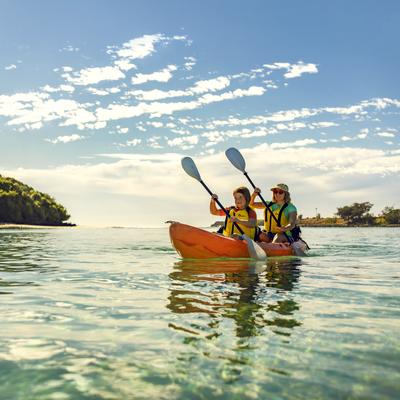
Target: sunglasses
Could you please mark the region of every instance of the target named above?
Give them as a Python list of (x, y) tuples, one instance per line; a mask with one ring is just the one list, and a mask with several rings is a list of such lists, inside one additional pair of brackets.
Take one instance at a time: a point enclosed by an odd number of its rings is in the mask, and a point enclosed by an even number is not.
[(271, 191), (275, 194), (277, 194), (281, 195), (285, 193), (283, 190), (275, 189), (274, 189)]

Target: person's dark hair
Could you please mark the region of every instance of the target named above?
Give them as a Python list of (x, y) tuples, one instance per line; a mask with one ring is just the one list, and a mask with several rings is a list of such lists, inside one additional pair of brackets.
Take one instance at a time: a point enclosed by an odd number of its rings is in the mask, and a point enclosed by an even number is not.
[(233, 194), (238, 193), (242, 194), (244, 197), (246, 201), (246, 207), (247, 207), (250, 201), (251, 196), (250, 193), (249, 189), (246, 187), (242, 186), (237, 188), (233, 191)]

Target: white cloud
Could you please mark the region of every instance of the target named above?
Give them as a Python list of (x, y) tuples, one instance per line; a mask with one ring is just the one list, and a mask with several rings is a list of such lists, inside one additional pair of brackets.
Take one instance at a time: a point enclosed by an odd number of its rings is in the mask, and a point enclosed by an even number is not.
[(72, 93), (75, 91), (75, 87), (71, 85), (68, 85), (62, 84), (57, 87), (49, 86), (51, 85), (46, 85), (40, 88), (42, 90), (49, 93), (64, 92)]
[(68, 143), (73, 142), (84, 139), (86, 137), (76, 134), (71, 134), (73, 135), (58, 136), (57, 138), (53, 139), (46, 139), (46, 141), (47, 141), (54, 144), (61, 143)]
[(66, 73), (62, 75), (68, 82), (73, 84), (78, 85), (86, 86), (92, 84), (96, 84), (103, 81), (112, 81), (119, 80), (125, 78), (125, 74), (117, 67), (107, 66), (105, 67), (97, 67), (82, 69), (78, 72), (72, 74)]
[[(391, 106), (396, 107), (400, 107), (400, 102), (395, 99), (381, 98), (363, 101), (358, 104), (345, 107), (334, 107), (308, 108), (284, 110), (265, 115), (257, 115), (244, 118), (232, 117), (222, 120), (213, 120), (207, 123), (207, 127), (211, 129), (218, 126), (238, 126), (267, 124), (269, 122), (287, 122), (297, 119), (313, 117), (325, 113), (339, 115), (337, 116), (367, 113), (369, 108), (380, 110)], [(340, 125), (338, 123), (329, 121), (323, 121), (321, 122), (314, 122), (308, 125), (309, 129), (322, 128), (326, 128)]]
[(192, 132), (190, 130), (186, 129), (170, 129), (171, 132), (181, 135), (188, 135)]
[(199, 102), (202, 104), (208, 104), (221, 101), (230, 100), (247, 96), (259, 96), (265, 93), (266, 89), (262, 87), (251, 86), (250, 88), (246, 89), (237, 89), (233, 91), (224, 92), (220, 94), (216, 95), (211, 94), (207, 93), (199, 98)]
[(110, 94), (109, 91), (103, 89), (91, 88), (91, 87), (87, 89), (88, 92), (95, 95), (100, 96), (105, 96)]
[[(298, 110), (288, 110), (280, 111), (270, 114), (264, 116), (262, 115), (254, 116), (242, 119), (235, 117), (231, 117), (225, 120), (215, 120), (209, 123), (209, 127), (212, 126), (224, 126), (253, 125), (264, 124), (270, 122), (285, 122), (290, 121), (301, 118), (305, 118), (317, 115), (321, 111), (310, 109), (305, 108)], [(327, 124), (324, 126), (332, 126), (330, 122), (321, 123), (319, 124)]]
[(217, 91), (229, 86), (230, 82), (228, 78), (224, 77), (219, 77), (213, 79), (200, 81), (196, 82), (193, 86), (188, 88), (184, 90), (173, 90), (165, 91), (157, 89), (146, 91), (141, 90), (129, 91), (125, 94), (129, 96), (132, 95), (140, 100), (149, 101), (161, 100), (162, 99), (178, 97), (195, 96), (193, 95), (205, 93), (209, 91)]
[(114, 50), (112, 47), (108, 52), (122, 59), (129, 60), (138, 59), (142, 59), (152, 54), (155, 50), (155, 44), (159, 42), (167, 39), (164, 35), (160, 34), (153, 35), (145, 35), (141, 37), (133, 39), (123, 44), (122, 48)]
[(73, 47), (72, 45), (68, 45), (58, 51), (63, 52), (78, 52), (80, 49), (77, 47)]
[(75, 125), (79, 129), (83, 129), (87, 128), (98, 129), (105, 127), (105, 124), (101, 121), (97, 121), (94, 114), (86, 109), (80, 104), (71, 104), (70, 109), (66, 109), (60, 113), (65, 117), (64, 122), (60, 123), (60, 126), (70, 126)]
[(288, 79), (293, 78), (299, 77), (303, 74), (308, 73), (317, 73), (318, 71), (316, 64), (308, 63), (309, 64), (304, 64), (300, 62), (300, 63), (295, 65), (291, 65), (287, 73), (284, 74), (284, 77)]
[(221, 142), (225, 140), (224, 138), (236, 138), (234, 137), (247, 138), (265, 136), (271, 133), (269, 129), (263, 127), (259, 129), (255, 130), (245, 129), (228, 130), (222, 131), (215, 130), (206, 132), (201, 135), (202, 137), (206, 137), (209, 141), (214, 143)]
[(317, 143), (317, 141), (313, 139), (302, 139), (304, 140), (292, 141), (294, 142), (280, 143), (272, 143), (270, 146), (270, 148), (275, 149), (280, 149), (292, 147), (303, 147)]
[(164, 99), (168, 98), (181, 97), (190, 95), (187, 91), (183, 90), (175, 90), (165, 91), (157, 89), (146, 91), (140, 90), (130, 91), (125, 94), (130, 95), (131, 95), (135, 97), (140, 100), (147, 101), (152, 101)]
[(321, 109), (321, 111), (324, 111), (330, 113), (342, 115), (358, 114), (363, 112), (364, 108), (362, 104), (357, 104), (359, 105), (354, 105), (347, 107), (326, 107)]
[[(12, 117), (21, 116), (31, 111), (36, 105), (40, 105), (50, 97), (47, 93), (33, 92), (26, 92), (24, 93), (19, 93), (11, 95), (0, 95), (0, 116)], [(35, 122), (40, 119), (41, 118), (36, 118)]]
[(194, 57), (186, 57), (184, 58), (186, 62), (184, 64), (185, 69), (189, 71), (191, 71), (196, 64), (196, 60), (197, 61)]
[(380, 132), (376, 133), (376, 136), (387, 138), (391, 138), (395, 137), (395, 134), (391, 133), (392, 132), (388, 132), (384, 131), (386, 132)]
[(90, 87), (90, 88), (87, 89), (88, 92), (94, 94), (94, 95), (103, 96), (119, 93), (121, 90), (120, 88), (116, 87), (103, 89), (99, 89)]
[(194, 147), (198, 142), (199, 140), (198, 136), (186, 136), (182, 137), (178, 137), (171, 140), (166, 141), (170, 147), (178, 147), (184, 150), (190, 149)]
[(159, 136), (155, 136), (148, 139), (147, 138), (147, 143), (148, 147), (156, 149), (161, 149), (164, 147), (159, 144), (160, 137)]
[(206, 148), (207, 147), (215, 146), (216, 144), (224, 141), (224, 135), (217, 131), (211, 131), (203, 134), (200, 136), (207, 138)]
[(12, 70), (17, 68), (18, 67), (14, 64), (11, 64), (7, 66), (3, 69), (8, 70)]
[(163, 127), (163, 123), (161, 122), (156, 121), (152, 122), (147, 122), (147, 125), (157, 128), (159, 128)]
[(172, 72), (177, 70), (177, 67), (174, 65), (170, 65), (163, 69), (163, 70), (148, 74), (144, 74), (140, 73), (136, 74), (131, 80), (133, 85), (142, 84), (150, 81), (167, 82), (172, 78)]
[(120, 119), (137, 117), (146, 114), (150, 114), (151, 116), (158, 117), (171, 114), (177, 111), (194, 109), (199, 107), (199, 103), (195, 102), (163, 103), (156, 102), (149, 104), (142, 103), (136, 106), (114, 105), (113, 103), (106, 108), (98, 108), (96, 111), (96, 115), (98, 120), (106, 122), (112, 120), (118, 120)]
[(321, 128), (328, 128), (336, 126), (340, 126), (339, 125), (338, 123), (331, 122), (327, 122), (323, 121), (321, 122), (314, 122), (310, 124), (309, 125), (310, 129)]
[(169, 115), (175, 112), (185, 110), (192, 110), (200, 107), (203, 105), (221, 101), (230, 100), (246, 96), (262, 95), (265, 91), (265, 89), (261, 87), (251, 87), (247, 89), (238, 89), (232, 92), (226, 92), (219, 95), (215, 95), (207, 94), (200, 97), (198, 101), (178, 102), (173, 103), (155, 102), (149, 104), (144, 103), (134, 106), (110, 104), (106, 109), (101, 107), (96, 110), (96, 115), (99, 121), (106, 121), (137, 117), (145, 114), (149, 114), (153, 117), (159, 117), (163, 115)]
[(143, 141), (140, 139), (134, 139), (130, 140), (126, 142), (126, 146), (134, 147), (140, 144)]
[[(204, 227), (215, 220), (208, 212), (208, 195), (201, 186), (182, 171), (180, 163), (182, 154), (113, 154), (103, 155), (112, 161), (78, 165), (67, 165), (49, 169), (2, 169), (2, 174), (22, 180), (42, 191), (50, 193), (69, 209), (75, 222), (82, 224), (90, 223), (129, 226), (162, 226), (164, 221), (172, 219)], [(398, 200), (400, 196), (398, 181), (400, 170), (400, 150), (387, 151), (345, 147), (316, 148), (308, 147), (275, 149), (266, 144), (240, 150), (246, 159), (247, 169), (254, 183), (263, 190), (264, 198), (268, 198), (270, 185), (282, 180), (289, 185), (294, 202), (302, 215), (315, 215), (315, 206), (324, 215), (333, 215), (337, 207), (355, 202), (370, 201), (375, 204), (376, 213), (391, 203), (399, 207)], [(218, 194), (222, 203), (228, 205), (232, 203), (231, 189), (238, 185), (238, 172), (227, 163), (225, 155), (221, 153), (210, 154), (203, 155), (196, 158), (200, 173)], [(143, 191), (143, 177), (151, 191)], [(164, 199), (165, 207), (157, 207), (160, 198)], [(131, 211), (140, 208), (140, 214)], [(274, 171), (273, 179), (268, 171)], [(74, 193), (81, 193), (77, 199)], [(386, 194), (382, 198), (383, 187)], [(130, 202), (125, 201), (129, 194)]]
[(117, 129), (117, 133), (123, 134), (127, 134), (129, 132), (129, 128), (125, 127), (122, 127), (118, 126)]
[(189, 89), (190, 92), (196, 94), (200, 94), (210, 92), (219, 91), (223, 89), (224, 89), (230, 85), (230, 81), (227, 77), (221, 76), (216, 78), (207, 80), (197, 81), (192, 88)]
[(132, 69), (137, 69), (137, 66), (134, 64), (133, 64), (126, 60), (116, 60), (114, 63), (120, 70), (124, 71), (128, 71)]
[(20, 93), (9, 96), (0, 96), (0, 114), (12, 118), (6, 123), (11, 126), (29, 124), (31, 129), (36, 126), (43, 126), (37, 123), (42, 123), (61, 119), (60, 126), (75, 125), (82, 130), (86, 122), (96, 122), (95, 116), (90, 112), (86, 110), (87, 105), (79, 103), (73, 100), (63, 99), (55, 100), (50, 98), (48, 93), (32, 92)]
[[(318, 71), (316, 64), (299, 62), (295, 63), (277, 63), (266, 65), (262, 68), (252, 68), (250, 72), (234, 75), (218, 76), (212, 79), (200, 80), (188, 87), (176, 90), (127, 90), (126, 82), (119, 83), (118, 87), (106, 88), (102, 85), (97, 87), (88, 86), (107, 81), (115, 81), (127, 78), (125, 72), (137, 67), (132, 61), (141, 59), (155, 53), (157, 44), (165, 45), (172, 41), (189, 41), (183, 36), (168, 37), (162, 34), (142, 36), (118, 46), (111, 47), (108, 52), (111, 56), (111, 66), (84, 68), (77, 72), (70, 66), (59, 67), (68, 84), (57, 86), (44, 85), (34, 96), (22, 94), (20, 98), (9, 96), (0, 96), (0, 115), (6, 116), (8, 125), (16, 126), (15, 130), (38, 129), (47, 122), (56, 121), (59, 127), (68, 126), (75, 126), (79, 129), (100, 129), (106, 127), (109, 121), (147, 116), (151, 118), (171, 115), (177, 112), (186, 113), (214, 103), (237, 99), (249, 96), (262, 96), (266, 91), (266, 86), (232, 87), (240, 82), (232, 80), (237, 76), (246, 80), (269, 75), (274, 70), (283, 70), (287, 79), (307, 73), (314, 73)], [(236, 115), (223, 120), (216, 120), (206, 123), (201, 119), (192, 119), (186, 128), (173, 127), (176, 133), (188, 135), (188, 130), (216, 130), (223, 126), (269, 125), (250, 129), (231, 129), (220, 136), (227, 138), (241, 132), (243, 138), (254, 138), (287, 131), (294, 131), (307, 128), (311, 130), (339, 126), (335, 121), (314, 121), (307, 123), (299, 120), (323, 114), (331, 114), (344, 119), (349, 116), (367, 118), (370, 111), (381, 110), (391, 106), (400, 108), (400, 101), (395, 99), (381, 98), (367, 100), (345, 107), (336, 107), (304, 108), (296, 110), (285, 110), (242, 118)], [(132, 78), (134, 83), (143, 83), (151, 81), (166, 82), (172, 78), (172, 72), (179, 70), (176, 65), (171, 64), (159, 71), (150, 74), (138, 73)], [(91, 103), (82, 103), (77, 100), (66, 100), (63, 92), (74, 95), (76, 99), (88, 92), (100, 97), (112, 94), (119, 94), (109, 99), (97, 98)], [(159, 100), (185, 96), (193, 98), (170, 102)], [(195, 57), (184, 57), (185, 63), (196, 63)], [(74, 86), (86, 86), (83, 91)], [(132, 102), (129, 96), (134, 96), (136, 101)], [(180, 67), (180, 72), (184, 72), (184, 67)], [(357, 138), (362, 139), (362, 131)], [(146, 130), (142, 124), (140, 130)], [(393, 134), (390, 130), (386, 130), (388, 134)], [(274, 84), (270, 79), (266, 82)]]
[(264, 64), (263, 66), (268, 69), (273, 70), (282, 69), (286, 69), (288, 70), (290, 66), (290, 63), (275, 62), (274, 64)]
[(304, 62), (300, 61), (295, 64), (285, 63), (281, 63), (277, 62), (273, 64), (265, 64), (264, 67), (271, 70), (284, 69), (288, 70), (283, 76), (288, 79), (300, 77), (302, 75), (306, 73), (318, 73), (318, 69), (316, 64), (310, 63), (305, 64)]
[(293, 131), (306, 128), (308, 126), (304, 123), (300, 122), (288, 122), (290, 123), (282, 124), (284, 123), (279, 123), (274, 126), (277, 130), (292, 131)]

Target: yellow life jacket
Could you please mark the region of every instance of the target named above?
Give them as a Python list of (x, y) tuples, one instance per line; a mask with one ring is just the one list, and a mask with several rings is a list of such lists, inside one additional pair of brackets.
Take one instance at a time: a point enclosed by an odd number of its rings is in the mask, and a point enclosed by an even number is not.
[[(271, 216), (271, 212), (265, 207), (264, 214), (264, 227), (265, 231), (274, 233), (278, 233), (277, 227), (280, 226), (285, 226), (289, 224), (289, 220), (283, 211), (288, 205), (288, 203), (283, 204), (282, 206), (278, 206), (276, 203), (270, 202), (268, 205), (271, 210), (280, 224), (278, 225), (275, 219)], [(289, 230), (286, 234), (291, 235)]]
[[(249, 208), (241, 210), (232, 207), (229, 211), (229, 216), (232, 217), (232, 216), (244, 221), (249, 221), (249, 212), (251, 209)], [(241, 234), (239, 230), (235, 227), (231, 220), (227, 216), (224, 223), (223, 236), (229, 236), (233, 234)], [(254, 239), (256, 230), (255, 227), (250, 228), (241, 224), (237, 222), (237, 223), (246, 235), (253, 239)]]

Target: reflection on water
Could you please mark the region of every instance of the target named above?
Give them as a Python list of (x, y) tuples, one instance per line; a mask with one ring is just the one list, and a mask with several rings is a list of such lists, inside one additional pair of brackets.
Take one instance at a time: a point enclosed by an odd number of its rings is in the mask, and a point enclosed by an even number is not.
[(54, 250), (54, 243), (51, 241), (52, 237), (48, 232), (36, 232), (32, 233), (28, 231), (27, 232), (4, 234), (1, 235), (0, 246), (0, 271), (13, 272), (29, 271), (37, 267), (44, 267), (49, 266), (49, 261), (53, 260), (55, 255)]
[(261, 264), (251, 260), (186, 260), (175, 263), (172, 271), (169, 275), (171, 283), (168, 307), (175, 314), (203, 314), (209, 317), (206, 326), (199, 326), (198, 322), (194, 323), (191, 318), (181, 318), (178, 323), (170, 323), (171, 328), (196, 336), (200, 335), (209, 339), (225, 334), (225, 329), (231, 326), (228, 322), (233, 322), (232, 330), (235, 338), (248, 338), (260, 335), (264, 329), (271, 329), (274, 333), (287, 336), (291, 336), (291, 330), (301, 325), (294, 317), (300, 306), (289, 295), (299, 280), (301, 260), (290, 258), (268, 260), (267, 264)]
[[(1, 289), (23, 286), (37, 286), (40, 284), (31, 281), (29, 272), (36, 272), (34, 273), (46, 272), (57, 269), (53, 262), (56, 256), (56, 252), (53, 241), (54, 237), (49, 232), (43, 231), (28, 231), (18, 231), (2, 232), (0, 239), (0, 274), (4, 274), (5, 279), (0, 276), (0, 294), (11, 294), (13, 291)], [(8, 279), (11, 275), (13, 279)]]

